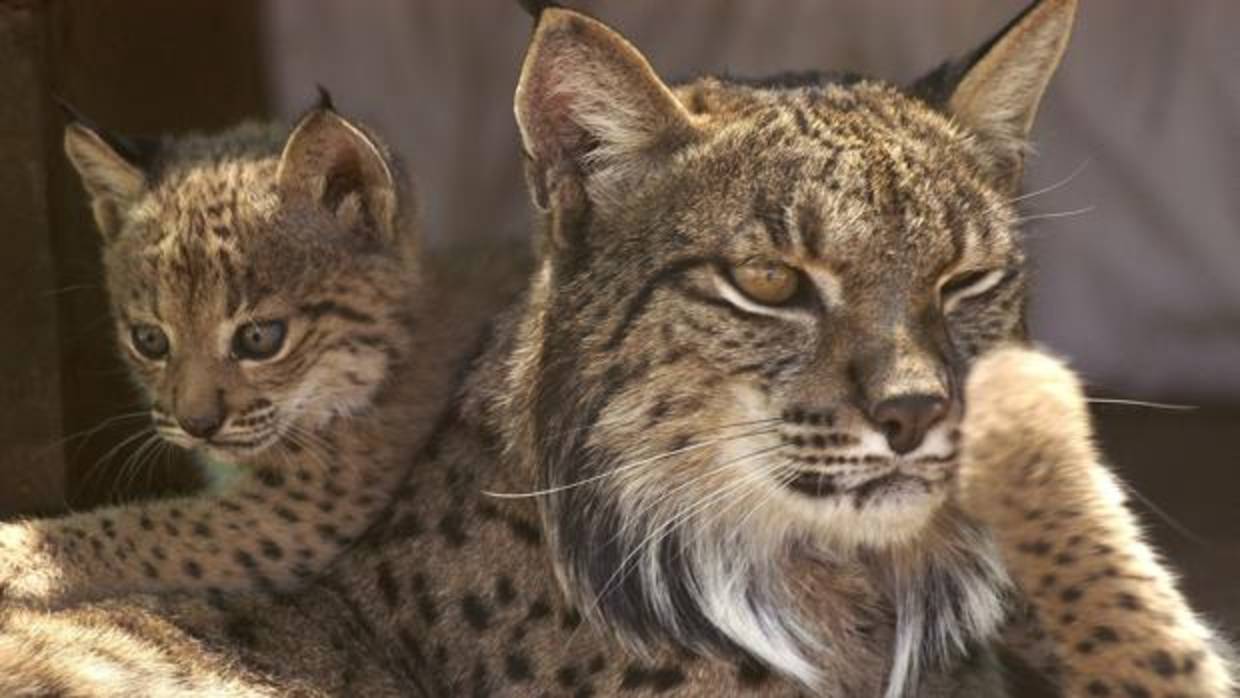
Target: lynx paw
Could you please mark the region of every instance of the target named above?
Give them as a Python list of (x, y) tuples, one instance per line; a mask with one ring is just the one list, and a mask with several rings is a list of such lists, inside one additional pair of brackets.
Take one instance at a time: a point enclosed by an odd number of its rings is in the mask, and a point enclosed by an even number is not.
[(37, 532), (22, 523), (0, 525), (0, 603), (17, 602), (49, 602), (58, 596), (57, 572), (52, 557), (45, 549)]
[(1004, 348), (982, 358), (969, 376), (965, 393), (966, 415), (962, 427), (962, 457), (958, 496), (962, 509), (983, 521), (992, 522), (1004, 499), (1021, 498), (1032, 490), (1049, 490), (1071, 485), (1074, 480), (1085, 484), (1089, 478), (1086, 468), (1093, 460), (1088, 412), (1078, 379), (1062, 362), (1039, 351), (1021, 348)]

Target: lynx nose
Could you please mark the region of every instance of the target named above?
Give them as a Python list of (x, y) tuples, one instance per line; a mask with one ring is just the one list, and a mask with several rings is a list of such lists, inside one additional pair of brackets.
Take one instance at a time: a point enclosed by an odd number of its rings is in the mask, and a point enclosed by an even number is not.
[(223, 422), (222, 414), (216, 413), (209, 413), (211, 414), (182, 416), (178, 415), (177, 422), (185, 432), (196, 438), (208, 438), (218, 432)]
[(883, 432), (890, 447), (898, 454), (903, 455), (917, 448), (922, 442), (929, 428), (944, 417), (947, 411), (947, 402), (943, 397), (927, 394), (909, 394), (886, 399), (874, 406), (871, 417)]

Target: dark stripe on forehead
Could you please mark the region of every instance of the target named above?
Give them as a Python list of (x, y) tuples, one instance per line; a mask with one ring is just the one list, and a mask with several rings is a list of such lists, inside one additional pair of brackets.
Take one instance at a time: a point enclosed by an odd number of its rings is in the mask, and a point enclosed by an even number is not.
[(375, 320), (371, 315), (339, 302), (331, 300), (324, 300), (302, 305), (298, 309), (301, 313), (306, 315), (312, 320), (318, 320), (325, 316), (332, 316), (347, 321), (362, 324), (373, 324)]
[(242, 300), (241, 279), (233, 262), (231, 253), (226, 250), (221, 249), (219, 253), (219, 263), (221, 271), (222, 281), (226, 289), (226, 314), (230, 316), (237, 312)]
[(632, 325), (643, 312), (654, 292), (659, 287), (691, 269), (702, 266), (719, 264), (717, 259), (698, 257), (689, 257), (670, 262), (650, 276), (630, 299), (621, 319), (613, 329), (611, 335), (604, 346), (605, 351), (615, 349), (623, 342)]
[(760, 192), (754, 197), (753, 216), (762, 224), (774, 247), (779, 250), (786, 252), (792, 247), (792, 242), (785, 217), (785, 208), (765, 192)]
[(810, 202), (803, 202), (799, 209), (797, 219), (798, 232), (802, 241), (804, 254), (811, 259), (820, 259), (822, 256), (824, 240), (824, 222), (819, 207)]

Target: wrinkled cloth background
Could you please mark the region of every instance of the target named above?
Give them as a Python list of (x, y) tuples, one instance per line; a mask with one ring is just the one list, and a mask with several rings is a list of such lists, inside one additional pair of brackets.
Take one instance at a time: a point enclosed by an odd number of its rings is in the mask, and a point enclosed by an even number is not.
[[(1037, 151), (1026, 173), (1027, 190), (1054, 189), (1027, 201), (1030, 215), (1048, 215), (1027, 227), (1038, 272), (1033, 324), (1036, 338), (1070, 357), (1099, 394), (1130, 398), (1232, 403), (1240, 394), (1240, 40), (1240, 1), (1086, 0), (1068, 54), (1045, 100), (1033, 138)], [(370, 0), (360, 3), (325, 0), (269, 0), (264, 7), (269, 71), (278, 110), (291, 117), (311, 103), (316, 82), (329, 87), (341, 109), (370, 120), (415, 167), (431, 233), (440, 239), (528, 235), (529, 217), (510, 102), (531, 23), (512, 0)], [(1024, 8), (1023, 0), (957, 0), (933, 3), (903, 0), (615, 0), (566, 3), (589, 11), (630, 37), (666, 80), (708, 72), (753, 76), (790, 69), (841, 68), (903, 82), (981, 43)]]

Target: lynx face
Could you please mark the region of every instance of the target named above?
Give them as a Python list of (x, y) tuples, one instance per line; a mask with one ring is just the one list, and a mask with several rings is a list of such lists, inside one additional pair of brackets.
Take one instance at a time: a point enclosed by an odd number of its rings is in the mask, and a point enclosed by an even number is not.
[(333, 417), (363, 410), (384, 378), (405, 322), (387, 309), (400, 306), (391, 289), (409, 289), (412, 259), (388, 218), (395, 198), (395, 181), (379, 145), (329, 109), (321, 108), (306, 116), (285, 142), (277, 130), (250, 125), (219, 136), (186, 138), (163, 143), (151, 158), (126, 157), (118, 142), (79, 125), (69, 127), (65, 146), (85, 181), (104, 240), (104, 262), (121, 351), (148, 397), (157, 432), (167, 441), (234, 462), (247, 460), (282, 439), (294, 444), (312, 438), (309, 429)]
[[(1006, 195), (980, 174), (978, 147), (941, 115), (890, 88), (874, 84), (808, 85), (794, 90), (751, 87), (708, 80), (677, 89), (678, 100), (692, 108), (697, 137), (628, 193), (624, 207), (597, 206), (580, 254), (618, 267), (555, 301), (555, 317), (577, 319), (575, 342), (600, 349), (600, 364), (622, 367), (628, 379), (600, 406), (589, 446), (614, 451), (623, 443), (641, 443), (654, 454), (691, 449), (654, 467), (617, 473), (613, 484), (621, 500), (645, 502), (697, 477), (706, 492), (719, 488), (736, 514), (782, 526), (808, 527), (835, 540), (883, 545), (915, 536), (941, 502), (954, 464), (960, 381), (973, 355), (996, 342), (1020, 337), (1024, 289), (1023, 262)], [(609, 318), (598, 317), (599, 307), (617, 309)]]
[(530, 300), (538, 311), (523, 329), (527, 350), (512, 368), (523, 443), (540, 479), (540, 500), (564, 588), (597, 621), (637, 644), (667, 633), (694, 647), (740, 647), (795, 676), (812, 677), (813, 628), (798, 623), (781, 564), (798, 555), (872, 555), (916, 558), (914, 577), (950, 579), (960, 617), (938, 616), (942, 632), (960, 638), (996, 623), (1001, 576), (980, 537), (944, 503), (955, 466), (962, 379), (972, 358), (993, 344), (1023, 338), (1024, 264), (1012, 201), (1032, 114), (1066, 41), (1073, 3), (1051, 0), (1039, 4), (965, 62), (946, 66), (907, 90), (868, 80), (789, 75), (764, 83), (707, 78), (668, 88), (627, 41), (593, 19), (557, 8), (544, 11), (525, 62), (516, 102), (534, 200), (546, 213), (546, 259)]

